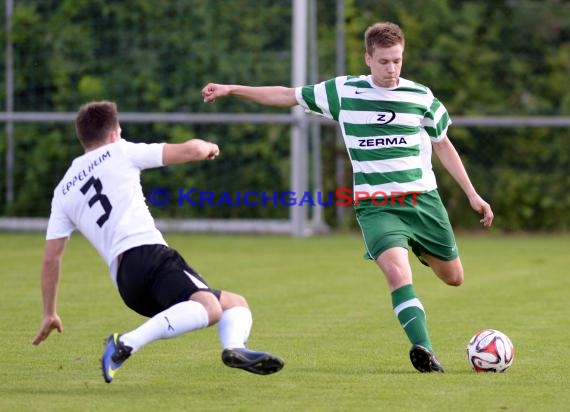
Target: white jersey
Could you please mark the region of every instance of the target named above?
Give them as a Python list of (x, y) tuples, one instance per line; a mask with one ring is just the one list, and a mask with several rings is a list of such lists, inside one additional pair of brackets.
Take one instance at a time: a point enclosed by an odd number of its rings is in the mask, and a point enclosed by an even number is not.
[(109, 267), (111, 277), (116, 285), (117, 258), (121, 253), (134, 247), (146, 244), (167, 244), (158, 230), (147, 206), (140, 182), (140, 172), (144, 169), (163, 166), (162, 160), (163, 144), (130, 143), (122, 139), (117, 142), (100, 147), (75, 159), (54, 191), (46, 236), (47, 240), (69, 237), (75, 229), (79, 230), (97, 250)]
[(383, 88), (375, 85), (370, 76), (340, 76), (315, 85), (296, 87), (295, 92), (298, 103), (308, 110), (339, 122), (347, 150), (352, 164), (354, 180), (354, 198), (357, 192), (363, 192), (373, 197), (382, 197), (391, 193), (414, 192), (423, 192), (436, 189), (437, 185), (431, 162), (431, 141), (438, 141), (445, 137), (447, 129), (451, 122), (445, 108), (427, 87), (400, 77), (398, 86), (391, 88)]

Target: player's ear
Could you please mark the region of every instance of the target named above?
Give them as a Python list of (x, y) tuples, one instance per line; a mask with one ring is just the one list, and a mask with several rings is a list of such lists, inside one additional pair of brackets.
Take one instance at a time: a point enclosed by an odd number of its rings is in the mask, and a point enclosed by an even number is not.
[(110, 135), (110, 138), (111, 142), (116, 142), (120, 140), (121, 138), (121, 130), (120, 125), (118, 128), (113, 130)]
[(365, 52), (364, 55), (364, 60), (367, 66), (370, 67), (371, 63), (372, 56), (369, 55), (368, 52)]

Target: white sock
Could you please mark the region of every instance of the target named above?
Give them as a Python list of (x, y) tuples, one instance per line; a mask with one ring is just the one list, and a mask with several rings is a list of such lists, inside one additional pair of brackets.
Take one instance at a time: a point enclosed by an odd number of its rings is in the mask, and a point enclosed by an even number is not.
[(218, 332), (221, 343), (224, 349), (229, 348), (244, 348), (250, 333), (253, 321), (250, 309), (242, 306), (236, 306), (224, 311), (218, 324)]
[(191, 331), (204, 328), (208, 326), (208, 315), (206, 310), (202, 304), (191, 300), (177, 304), (159, 313), (148, 320), (136, 329), (130, 332), (123, 334), (120, 339), (124, 344), (133, 348), (132, 353), (134, 353), (147, 344), (158, 339), (167, 339), (176, 337)]

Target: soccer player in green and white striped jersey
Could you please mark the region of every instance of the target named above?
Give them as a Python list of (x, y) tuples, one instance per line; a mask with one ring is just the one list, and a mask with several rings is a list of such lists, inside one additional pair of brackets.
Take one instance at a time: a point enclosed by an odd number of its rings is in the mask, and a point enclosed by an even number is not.
[(444, 206), (439, 196), (431, 162), (432, 149), (443, 165), (464, 191), (472, 208), (482, 215), (481, 223), (486, 227), (491, 225), (493, 218), (492, 208), (475, 190), (458, 154), (446, 134), (451, 121), (445, 107), (426, 86), (400, 77), (405, 43), (403, 32), (397, 24), (387, 22), (373, 24), (365, 32), (365, 60), (371, 74), (360, 76), (340, 76), (318, 84), (299, 87), (226, 85), (211, 83), (203, 87), (202, 94), (206, 103), (213, 103), (217, 97), (234, 96), (271, 106), (289, 107), (297, 105), (338, 122), (341, 128), (348, 154), (352, 164), (354, 188), (353, 193), (356, 216), (361, 229), (366, 249), (366, 257), (376, 262), (386, 277), (391, 293), (393, 309), (412, 346), (409, 353), (412, 364), (421, 372), (444, 372), (434, 353), (426, 322), (425, 310), (413, 287), (411, 266), (408, 257), (409, 249), (447, 285), (458, 286), (463, 283), (464, 275), (453, 232)]

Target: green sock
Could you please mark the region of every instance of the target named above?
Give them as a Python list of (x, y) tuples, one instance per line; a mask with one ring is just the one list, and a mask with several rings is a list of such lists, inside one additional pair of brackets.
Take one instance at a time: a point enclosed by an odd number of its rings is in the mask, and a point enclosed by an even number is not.
[(415, 293), (412, 284), (408, 284), (399, 288), (392, 292), (392, 305), (395, 313), (401, 325), (412, 344), (419, 344), (433, 351), (427, 328), (426, 317), (423, 306)]

